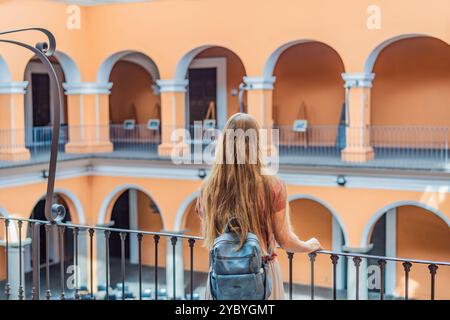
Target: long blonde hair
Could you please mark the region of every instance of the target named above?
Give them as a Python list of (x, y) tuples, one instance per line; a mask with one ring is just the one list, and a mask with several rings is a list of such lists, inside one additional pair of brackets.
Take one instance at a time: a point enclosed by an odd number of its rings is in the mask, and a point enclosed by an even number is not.
[[(203, 215), (203, 224), (206, 247), (211, 248), (216, 237), (224, 232), (228, 222), (231, 230), (239, 235), (241, 246), (245, 241), (249, 232), (255, 233), (262, 242), (263, 251), (267, 252), (265, 247), (270, 245), (273, 232), (273, 216), (274, 212), (273, 195), (271, 184), (271, 177), (261, 174), (262, 165), (260, 159), (260, 143), (259, 134), (256, 134), (256, 139), (252, 140), (251, 135), (245, 136), (245, 143), (241, 144), (241, 148), (237, 145), (236, 136), (225, 134), (229, 132), (234, 132), (238, 131), (259, 133), (260, 128), (256, 120), (248, 114), (236, 113), (227, 122), (220, 140), (216, 148), (216, 158), (210, 174), (204, 183), (201, 193), (201, 200)], [(256, 161), (250, 161), (253, 153), (257, 153)], [(245, 159), (238, 153), (244, 148)]]

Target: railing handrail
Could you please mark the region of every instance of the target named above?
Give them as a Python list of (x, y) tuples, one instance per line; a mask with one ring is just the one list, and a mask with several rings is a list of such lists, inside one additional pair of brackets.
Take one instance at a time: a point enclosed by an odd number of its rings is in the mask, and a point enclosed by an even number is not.
[(384, 260), (388, 261), (403, 262), (407, 262), (421, 264), (427, 264), (427, 265), (431, 264), (445, 266), (450, 266), (450, 262), (415, 259), (411, 259), (394, 257), (381, 256), (375, 255), (371, 255), (355, 253), (339, 252), (335, 252), (324, 250), (320, 250), (315, 253), (331, 255), (335, 255), (349, 257), (356, 257), (370, 259)]
[(91, 226), (87, 225), (75, 224), (63, 222), (51, 222), (46, 220), (30, 219), (19, 218), (11, 217), (4, 217), (0, 216), (0, 220), (6, 220), (19, 221), (38, 224), (45, 225), (51, 225), (62, 226), (70, 228), (75, 228), (87, 230), (107, 231), (121, 233), (137, 234), (148, 235), (155, 235), (167, 237), (174, 237), (187, 239), (204, 240), (203, 237), (196, 236), (186, 235), (179, 233), (162, 232), (144, 231), (145, 230), (127, 229), (115, 228), (99, 226)]
[[(89, 230), (89, 229), (101, 231), (107, 231), (121, 233), (149, 235), (156, 235), (166, 237), (174, 237), (186, 239), (204, 240), (204, 237), (191, 235), (185, 235), (180, 233), (147, 231), (134, 229), (127, 229), (97, 226), (92, 226), (62, 222), (51, 222), (44, 220), (30, 219), (10, 217), (0, 217), (0, 220), (9, 220), (33, 223), (38, 223), (44, 225), (51, 225), (64, 226), (70, 228), (75, 228)], [(413, 259), (398, 257), (392, 257), (373, 255), (362, 254), (358, 253), (336, 252), (325, 250), (319, 250), (314, 253), (350, 257), (355, 257), (380, 260), (400, 262), (405, 262), (431, 265), (429, 264), (444, 266), (450, 266), (450, 261), (438, 261), (418, 259)]]

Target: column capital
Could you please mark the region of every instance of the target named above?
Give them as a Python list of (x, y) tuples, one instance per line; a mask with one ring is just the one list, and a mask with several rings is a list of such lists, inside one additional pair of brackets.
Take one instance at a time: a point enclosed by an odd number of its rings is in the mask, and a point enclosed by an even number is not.
[(245, 76), (243, 79), (245, 84), (246, 84), (246, 90), (273, 90), (274, 86), (273, 87), (276, 78), (273, 76), (268, 78), (264, 77), (249, 77)]
[[(8, 249), (11, 250), (18, 250), (19, 248), (19, 244), (18, 240), (14, 240), (16, 241), (9, 241), (8, 245)], [(22, 246), (22, 251), (24, 248), (24, 246), (29, 245), (31, 244), (32, 240), (31, 238), (25, 238), (27, 239), (23, 239), (21, 244)], [(4, 240), (0, 240), (0, 247), (6, 247), (6, 241)]]
[(174, 230), (166, 230), (164, 229), (159, 232), (164, 233), (178, 235), (183, 235), (187, 233), (188, 229)]
[(28, 86), (28, 81), (22, 81), (20, 82), (0, 82), (0, 94), (25, 94), (27, 86)]
[(159, 88), (159, 92), (163, 93), (164, 92), (185, 92), (187, 91), (187, 87), (189, 83), (188, 79), (181, 79), (183, 80), (175, 79), (171, 79), (163, 80), (161, 79), (156, 81), (157, 85)]
[(109, 82), (110, 83), (85, 82), (64, 82), (63, 86), (66, 95), (78, 95), (101, 94), (110, 94), (110, 90), (112, 87), (113, 83)]
[(366, 247), (353, 247), (343, 246), (342, 249), (345, 252), (359, 254), (365, 254), (369, 252), (373, 248), (373, 244), (371, 244)]
[(371, 88), (372, 86), (372, 82), (376, 74), (372, 73), (368, 73), (362, 72), (364, 73), (342, 73), (341, 75), (343, 79), (345, 82), (345, 87), (348, 88), (360, 87), (361, 88)]

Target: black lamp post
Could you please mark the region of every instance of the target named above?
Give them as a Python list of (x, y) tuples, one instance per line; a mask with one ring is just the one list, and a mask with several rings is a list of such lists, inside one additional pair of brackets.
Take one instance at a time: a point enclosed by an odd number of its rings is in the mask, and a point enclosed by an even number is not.
[[(62, 97), (59, 90), (57, 90), (58, 100), (58, 104), (55, 109), (53, 115), (53, 131), (50, 158), (48, 174), (47, 190), (45, 202), (45, 216), (48, 221), (55, 223), (62, 221), (66, 211), (63, 205), (53, 203), (54, 197), (54, 189), (57, 161), (59, 137), (60, 133), (60, 108), (62, 104)], [(56, 47), (56, 43), (55, 38), (51, 32), (42, 28), (25, 28), (6, 31), (0, 31), (0, 36), (8, 34), (13, 34), (30, 31), (37, 31), (42, 33), (47, 36), (49, 42), (39, 42), (34, 46), (14, 40), (4, 39), (0, 39), (0, 42), (7, 43), (19, 46), (29, 50), (37, 56), (48, 70), (50, 78), (56, 85), (59, 89), (60, 84), (55, 71), (49, 59), (54, 54)]]

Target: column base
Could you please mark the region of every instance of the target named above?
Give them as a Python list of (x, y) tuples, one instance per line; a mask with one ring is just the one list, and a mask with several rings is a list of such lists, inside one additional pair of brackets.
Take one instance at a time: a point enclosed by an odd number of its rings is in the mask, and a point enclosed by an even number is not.
[(27, 148), (23, 147), (19, 148), (13, 148), (5, 150), (0, 150), (0, 161), (26, 161), (30, 160), (30, 152)]
[(190, 154), (190, 145), (189, 145), (185, 143), (184, 144), (178, 143), (163, 143), (158, 146), (158, 153), (159, 157), (164, 158), (171, 158), (172, 156), (172, 152), (175, 148), (177, 149), (177, 153), (175, 154), (179, 155), (181, 152), (183, 155)]
[(374, 152), (372, 147), (368, 146), (366, 147), (347, 147), (342, 151), (341, 155), (341, 159), (344, 161), (348, 162), (361, 163), (369, 161), (374, 159)]
[(97, 142), (70, 142), (65, 145), (65, 153), (72, 154), (78, 154), (99, 153), (108, 153), (113, 152), (113, 144), (109, 141), (99, 141)]

